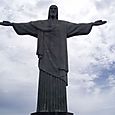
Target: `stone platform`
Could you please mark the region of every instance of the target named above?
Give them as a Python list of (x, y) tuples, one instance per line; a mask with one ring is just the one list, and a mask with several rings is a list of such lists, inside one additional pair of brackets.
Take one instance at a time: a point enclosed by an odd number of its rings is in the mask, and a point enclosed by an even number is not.
[(63, 112), (38, 112), (34, 113), (31, 113), (31, 115), (73, 115), (73, 113)]

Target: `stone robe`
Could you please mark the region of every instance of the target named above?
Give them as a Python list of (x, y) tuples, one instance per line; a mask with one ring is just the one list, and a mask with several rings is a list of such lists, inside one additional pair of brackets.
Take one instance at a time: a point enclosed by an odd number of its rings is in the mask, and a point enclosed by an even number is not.
[(37, 54), (39, 59), (39, 63), (38, 65), (40, 70), (39, 81), (38, 100), (38, 104), (37, 111), (54, 112), (56, 111), (61, 112), (65, 112), (67, 111), (66, 92), (66, 85), (68, 84), (67, 80), (68, 66), (67, 44), (67, 38), (74, 36), (81, 35), (85, 35), (89, 34), (92, 28), (92, 23), (90, 23), (78, 24), (60, 20), (56, 20), (53, 22), (49, 20), (43, 20), (39, 21), (34, 21), (26, 23), (13, 23), (13, 27), (17, 34), (22, 35), (30, 35), (35, 37), (38, 38), (37, 49)]
[(13, 26), (18, 35), (30, 35), (38, 38), (38, 41), (37, 54), (40, 59), (39, 60), (39, 68), (44, 71), (59, 78), (63, 80), (67, 83), (67, 79), (68, 65), (67, 46), (67, 38), (78, 35), (85, 35), (91, 32), (92, 25), (91, 23), (85, 24), (78, 24), (57, 20), (52, 26), (48, 20), (44, 20), (42, 21), (35, 21), (27, 23), (14, 23)]

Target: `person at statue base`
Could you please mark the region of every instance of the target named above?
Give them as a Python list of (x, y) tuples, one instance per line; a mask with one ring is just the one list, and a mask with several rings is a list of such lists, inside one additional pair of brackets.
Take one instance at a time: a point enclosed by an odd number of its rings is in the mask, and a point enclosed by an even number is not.
[(104, 21), (100, 20), (94, 22), (88, 23), (82, 23), (78, 24), (62, 20), (58, 20), (58, 7), (55, 5), (51, 5), (49, 9), (49, 13), (48, 18), (47, 20), (42, 20), (32, 21), (25, 23), (12, 23), (8, 21), (6, 21), (0, 22), (0, 25), (5, 26), (12, 26), (18, 35), (29, 35), (34, 37), (38, 39), (37, 46), (37, 51), (36, 53), (39, 59), (39, 61), (38, 66), (40, 71), (39, 74), (39, 80), (38, 95), (37, 108), (36, 113), (32, 113), (32, 115), (37, 115), (42, 113), (42, 115), (49, 114), (49, 115), (60, 114), (64, 115), (71, 114), (73, 113), (68, 113), (67, 106), (66, 91), (66, 87), (68, 84), (67, 76), (68, 70), (68, 65), (67, 44), (67, 38), (80, 35), (86, 35), (90, 33), (93, 26), (99, 26), (104, 24), (108, 21)]

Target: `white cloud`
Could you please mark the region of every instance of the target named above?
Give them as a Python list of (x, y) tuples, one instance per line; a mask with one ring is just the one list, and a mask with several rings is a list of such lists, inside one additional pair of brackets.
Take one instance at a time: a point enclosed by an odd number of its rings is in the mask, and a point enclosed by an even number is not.
[(115, 87), (115, 75), (110, 75), (108, 78), (109, 84), (111, 87)]

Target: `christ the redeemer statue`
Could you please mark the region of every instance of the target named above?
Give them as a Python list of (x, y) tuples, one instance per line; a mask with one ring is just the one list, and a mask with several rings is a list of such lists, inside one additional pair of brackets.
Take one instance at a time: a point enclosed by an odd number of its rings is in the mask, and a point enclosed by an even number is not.
[(12, 26), (18, 35), (30, 35), (35, 37), (38, 38), (37, 49), (37, 54), (39, 59), (39, 63), (38, 66), (40, 71), (39, 74), (39, 79), (38, 96), (37, 109), (36, 113), (31, 114), (36, 115), (46, 113), (50, 113), (49, 115), (52, 113), (54, 114), (57, 113), (67, 113), (67, 106), (66, 91), (66, 87), (68, 84), (67, 78), (68, 68), (68, 64), (67, 45), (67, 38), (80, 35), (85, 35), (89, 34), (93, 26), (98, 26), (106, 23), (106, 21), (99, 20), (91, 23), (83, 23), (79, 24), (68, 22), (69, 21), (58, 20), (58, 7), (55, 5), (51, 5), (49, 9), (49, 11), (48, 20), (41, 20), (33, 21), (26, 23), (12, 23), (8, 21), (6, 21), (0, 22), (0, 25), (7, 26)]

